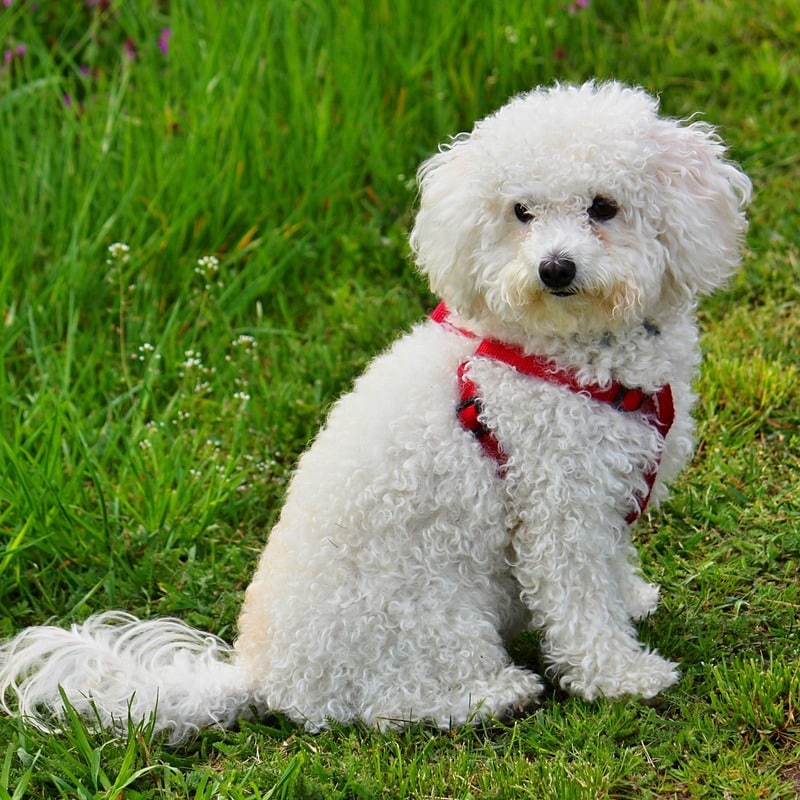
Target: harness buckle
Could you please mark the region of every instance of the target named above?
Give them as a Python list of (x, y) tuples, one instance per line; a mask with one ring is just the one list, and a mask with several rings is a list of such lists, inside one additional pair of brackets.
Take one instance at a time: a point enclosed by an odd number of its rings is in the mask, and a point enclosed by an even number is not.
[(476, 396), (470, 396), (458, 403), (456, 407), (456, 412), (460, 422), (464, 428), (472, 433), (476, 438), (480, 439), (485, 436), (490, 432), (488, 427), (481, 422), (479, 418), (483, 411), (482, 403), (480, 398)]

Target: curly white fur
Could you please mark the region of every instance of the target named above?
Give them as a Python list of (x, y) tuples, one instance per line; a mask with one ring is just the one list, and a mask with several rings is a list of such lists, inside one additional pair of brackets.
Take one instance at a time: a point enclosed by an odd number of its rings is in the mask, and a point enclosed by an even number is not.
[[(720, 286), (738, 265), (751, 183), (726, 157), (715, 131), (703, 123), (682, 124), (657, 116), (657, 102), (646, 93), (613, 82), (541, 89), (518, 97), (443, 148), (419, 169), (421, 200), (411, 240), (420, 268), (461, 326), (481, 337), (494, 337), (556, 360), (586, 383), (616, 381), (651, 391), (669, 382), (676, 400), (676, 421), (665, 442), (643, 419), (473, 355), (475, 341), (433, 321), (419, 325), (374, 362), (338, 405), (300, 463), (245, 600), (234, 648), (171, 619), (142, 623), (122, 614), (101, 614), (69, 630), (30, 628), (0, 647), (0, 690), (3, 708), (49, 727), (64, 714), (59, 687), (83, 716), (124, 730), (129, 712), (135, 719), (155, 710), (155, 725), (177, 742), (205, 724), (229, 725), (245, 710), (280, 711), (315, 731), (335, 719), (386, 727), (423, 719), (444, 727), (521, 709), (535, 702), (543, 686), (536, 673), (511, 663), (504, 642), (523, 628), (541, 629), (543, 652), (561, 686), (584, 697), (653, 696), (677, 680), (676, 666), (637, 642), (633, 622), (653, 612), (659, 591), (640, 578), (625, 519), (645, 489), (645, 475), (661, 457), (655, 500), (687, 460), (692, 450), (691, 382), (699, 361), (694, 314), (695, 298)], [(455, 416), (455, 373), (464, 360), (483, 398), (483, 417), (509, 456), (503, 477)], [(556, 257), (572, 265), (552, 279), (543, 265)], [(591, 212), (599, 201), (612, 214)]]

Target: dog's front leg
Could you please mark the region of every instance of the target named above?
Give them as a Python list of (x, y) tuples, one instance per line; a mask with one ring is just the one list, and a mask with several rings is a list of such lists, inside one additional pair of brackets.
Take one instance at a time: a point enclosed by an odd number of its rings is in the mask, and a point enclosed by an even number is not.
[(533, 626), (542, 630), (544, 654), (564, 688), (589, 700), (602, 696), (636, 695), (649, 698), (673, 684), (679, 678), (675, 666), (638, 642), (615, 565), (618, 536), (583, 529), (575, 514), (562, 513), (559, 520), (552, 512), (545, 522), (523, 524), (516, 532), (514, 542), (515, 558), (514, 571), (522, 588), (521, 597), (531, 611)]

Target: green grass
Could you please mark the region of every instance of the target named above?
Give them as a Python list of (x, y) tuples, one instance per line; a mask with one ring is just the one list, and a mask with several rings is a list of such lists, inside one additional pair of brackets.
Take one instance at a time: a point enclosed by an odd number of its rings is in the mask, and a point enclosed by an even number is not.
[[(510, 725), (442, 733), (419, 727), (391, 736), (352, 727), (310, 736), (278, 717), (210, 733), (178, 751), (165, 748), (141, 725), (126, 743), (72, 721), (64, 735), (50, 737), (0, 718), (0, 798), (440, 798), (790, 798), (800, 796), (800, 488), (800, 338), (797, 193), (800, 188), (800, 18), (796, 5), (777, 0), (594, 1), (571, 15), (563, 2), (526, 3), (320, 0), (112, 2), (109, 12), (79, 3), (15, 3), (0, 11), (0, 42), (26, 51), (0, 70), (0, 603), (0, 637), (48, 619), (63, 622), (114, 606), (142, 615), (174, 614), (231, 640), (243, 591), (280, 503), (291, 466), (336, 398), (373, 354), (429, 309), (432, 300), (408, 263), (406, 239), (414, 201), (413, 170), (437, 143), (536, 82), (615, 76), (659, 92), (666, 112), (683, 117), (697, 110), (717, 125), (756, 185), (746, 266), (728, 291), (703, 304), (698, 454), (664, 509), (639, 522), (638, 537), (647, 574), (663, 585), (663, 608), (641, 628), (643, 638), (682, 663), (683, 681), (657, 704), (586, 702), (553, 693), (537, 712)], [(164, 27), (172, 30), (167, 56), (155, 44)], [(127, 37), (139, 51), (134, 62), (121, 55)], [(115, 241), (129, 245), (127, 258), (108, 253)], [(220, 260), (217, 273), (197, 261), (212, 255)], [(522, 641), (517, 656), (531, 658), (532, 643)]]

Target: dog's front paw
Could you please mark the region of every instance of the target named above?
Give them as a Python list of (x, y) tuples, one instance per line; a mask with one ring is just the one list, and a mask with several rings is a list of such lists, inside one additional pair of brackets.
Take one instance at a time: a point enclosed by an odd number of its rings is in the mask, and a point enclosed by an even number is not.
[(625, 695), (634, 695), (646, 699), (651, 698), (676, 683), (680, 677), (676, 664), (651, 651), (642, 651), (634, 661), (631, 666), (630, 672), (622, 677), (617, 686), (612, 686), (609, 693), (603, 693), (610, 697)]
[(468, 694), (469, 706), (468, 717), (463, 721), (472, 722), (485, 718), (508, 719), (522, 714), (537, 704), (545, 686), (537, 674), (518, 667), (512, 666), (506, 668), (495, 678), (485, 683), (482, 682), (471, 688)]
[(601, 671), (591, 675), (584, 671), (568, 671), (562, 674), (561, 683), (564, 688), (589, 700), (593, 700), (599, 697), (614, 698), (628, 696), (637, 696), (647, 700), (676, 683), (679, 678), (676, 664), (663, 658), (655, 652), (643, 650), (633, 654), (624, 654), (613, 662), (604, 664)]

